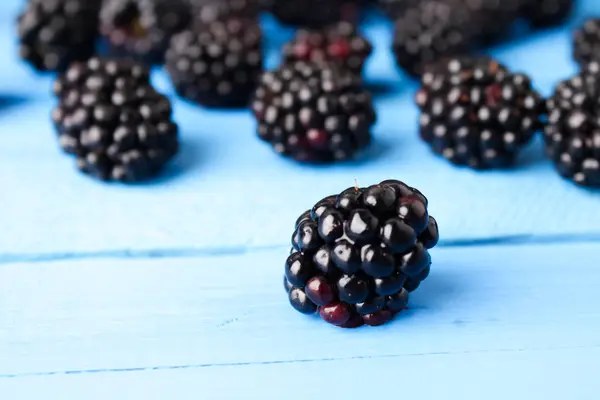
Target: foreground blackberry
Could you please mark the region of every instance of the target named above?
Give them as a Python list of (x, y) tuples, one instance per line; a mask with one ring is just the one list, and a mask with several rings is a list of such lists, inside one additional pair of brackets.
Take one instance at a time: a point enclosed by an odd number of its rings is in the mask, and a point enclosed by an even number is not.
[(359, 151), (367, 146), (371, 140), (370, 129), (376, 118), (370, 94), (364, 88), (360, 78), (348, 71), (331, 66), (304, 62), (298, 62), (283, 65), (277, 70), (262, 74), (252, 105), (253, 112), (258, 122), (258, 134), (261, 139), (271, 144), (276, 152), (300, 161), (313, 163), (337, 161), (351, 158)]
[(583, 67), (588, 63), (595, 60), (600, 61), (600, 19), (589, 19), (584, 22), (585, 23), (574, 32), (574, 59)]
[(558, 84), (552, 96), (547, 100), (548, 116), (548, 122), (544, 131), (547, 154), (554, 163), (559, 174), (581, 186), (587, 186), (600, 187), (600, 65), (596, 62), (592, 62), (584, 68), (580, 74)]
[(340, 22), (321, 30), (302, 29), (298, 30), (294, 39), (284, 45), (283, 50), (284, 62), (307, 61), (318, 63), (332, 63), (342, 68), (346, 68), (356, 74), (360, 75), (365, 61), (372, 52), (372, 47), (368, 40), (358, 33), (354, 25), (348, 22)]
[(101, 33), (105, 37), (108, 47), (108, 54), (112, 57), (132, 58), (150, 64), (161, 64), (171, 36), (187, 27), (191, 20), (190, 6), (187, 0), (105, 0), (101, 12)]
[(522, 14), (534, 27), (543, 28), (562, 24), (570, 15), (575, 5), (575, 0), (522, 0)]
[(18, 18), (19, 51), (21, 58), (28, 62), (38, 71), (64, 71), (70, 63), (77, 61), (85, 61), (95, 54), (98, 31), (98, 17), (100, 6), (100, 0), (30, 0)]
[(240, 107), (247, 106), (256, 87), (263, 66), (261, 51), (262, 34), (256, 19), (236, 19), (217, 20), (207, 24), (200, 24), (173, 37), (170, 47), (166, 55), (166, 66), (177, 91), (182, 97), (205, 106), (214, 107)]
[(75, 63), (55, 81), (54, 90), (59, 102), (52, 115), (59, 137), (60, 144), (64, 151), (76, 156), (79, 169), (86, 173), (103, 180), (111, 179), (128, 182), (143, 180), (156, 174), (178, 151), (177, 126), (171, 119), (171, 106), (168, 99), (154, 90), (149, 81), (149, 72), (146, 66), (129, 61), (121, 61), (92, 58), (86, 63)]
[(352, 187), (337, 195), (326, 197), (298, 218), (292, 240), (293, 249), (285, 264), (284, 287), (288, 293), (290, 302), (296, 310), (308, 314), (318, 311), (322, 319), (329, 323), (343, 327), (356, 327), (363, 324), (380, 325), (392, 319), (395, 314), (406, 308), (409, 295), (429, 275), (431, 260), (428, 250), (437, 244), (439, 237), (437, 222), (428, 215), (427, 200), (420, 192), (399, 181), (389, 180), (367, 188)]
[(456, 58), (445, 60), (428, 69), (422, 78), (422, 88), (417, 92), (415, 100), (422, 113), (420, 117), (420, 135), (436, 152), (455, 164), (469, 166), (476, 169), (503, 168), (511, 165), (519, 151), (541, 127), (541, 119), (545, 105), (539, 94), (533, 89), (529, 78), (525, 74), (511, 73), (502, 65), (490, 58), (481, 56)]
[(424, 0), (415, 2), (403, 9), (396, 18), (393, 43), (393, 50), (397, 64), (406, 72), (413, 76), (420, 76), (426, 66), (444, 57), (467, 53), (477, 45), (479, 28), (471, 19), (472, 15), (460, 0)]
[(357, 4), (352, 0), (272, 0), (270, 5), (269, 10), (279, 21), (287, 25), (316, 28), (321, 27), (344, 20), (354, 21)]

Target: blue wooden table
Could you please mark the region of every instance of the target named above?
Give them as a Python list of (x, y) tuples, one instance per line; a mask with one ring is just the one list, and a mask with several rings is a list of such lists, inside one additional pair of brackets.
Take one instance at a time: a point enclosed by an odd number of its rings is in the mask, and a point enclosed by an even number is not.
[[(14, 19), (20, 0), (0, 3), (0, 142), (0, 392), (0, 399), (362, 399), (369, 398), (476, 399), (600, 399), (600, 193), (581, 189), (560, 179), (544, 156), (540, 141), (529, 147), (513, 171), (479, 173), (454, 167), (434, 156), (418, 138), (412, 96), (417, 85), (397, 72), (390, 54), (390, 25), (373, 17), (363, 27), (377, 48), (368, 65), (367, 80), (376, 89), (379, 121), (374, 131), (376, 142), (368, 154), (355, 162), (325, 167), (306, 167), (280, 158), (256, 138), (250, 113), (205, 111), (175, 99), (175, 117), (182, 129), (183, 150), (164, 175), (152, 183), (130, 186), (97, 182), (75, 171), (73, 160), (60, 152), (48, 117), (54, 101), (48, 93), (52, 78), (37, 76), (15, 58)], [(409, 310), (384, 327), (342, 330), (292, 311), (282, 288), (281, 277), (295, 218), (318, 199), (353, 185), (355, 177), (362, 186), (395, 177), (419, 188), (429, 197), (431, 214), (438, 220), (443, 240), (433, 252), (432, 275), (412, 297)], [(541, 93), (548, 95), (556, 82), (576, 72), (571, 56), (571, 27), (600, 9), (596, 0), (584, 0), (567, 27), (543, 32), (495, 49), (492, 54), (513, 69), (530, 74)], [(266, 20), (269, 65), (277, 63), (276, 49), (290, 34)], [(163, 72), (157, 72), (153, 80), (166, 93), (173, 93)]]

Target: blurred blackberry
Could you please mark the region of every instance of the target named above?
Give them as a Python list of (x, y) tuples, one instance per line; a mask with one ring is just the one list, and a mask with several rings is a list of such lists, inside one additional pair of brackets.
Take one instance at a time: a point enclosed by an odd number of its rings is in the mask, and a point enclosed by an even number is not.
[(59, 137), (60, 144), (64, 151), (76, 156), (79, 169), (86, 173), (103, 180), (110, 179), (129, 182), (143, 180), (156, 174), (178, 151), (177, 126), (171, 119), (171, 106), (168, 99), (154, 90), (149, 81), (149, 71), (144, 65), (124, 60), (120, 61), (92, 58), (86, 63), (75, 63), (55, 81), (54, 90), (59, 102), (52, 115)]
[(473, 49), (477, 43), (479, 30), (477, 24), (473, 23), (471, 14), (460, 0), (423, 0), (412, 4), (401, 12), (396, 18), (393, 42), (393, 50), (397, 64), (405, 71), (413, 76), (420, 76), (425, 66), (444, 57), (467, 53)]
[(376, 118), (370, 94), (363, 88), (360, 78), (346, 70), (340, 70), (332, 66), (302, 62), (285, 64), (277, 70), (263, 73), (252, 104), (253, 111), (258, 123), (258, 134), (261, 139), (271, 144), (276, 152), (303, 162), (326, 162), (343, 160), (351, 158), (371, 142), (370, 129)]
[(542, 28), (549, 27), (562, 24), (570, 15), (575, 5), (575, 0), (523, 0), (522, 12), (523, 16), (535, 27)]
[(581, 73), (558, 84), (552, 96), (547, 100), (548, 116), (548, 122), (544, 131), (547, 154), (554, 163), (557, 170), (560, 175), (577, 183), (578, 185), (600, 187), (600, 65), (595, 61), (585, 67)]
[(420, 192), (399, 181), (389, 180), (367, 188), (352, 187), (337, 195), (326, 197), (300, 216), (292, 236), (292, 253), (286, 260), (284, 285), (293, 307), (302, 313), (311, 314), (318, 310), (320, 315), (326, 322), (343, 327), (356, 327), (363, 324), (380, 325), (392, 319), (395, 314), (406, 308), (410, 291), (414, 290), (429, 275), (431, 260), (428, 250), (437, 244), (439, 237), (437, 222), (428, 214), (427, 200)]
[(131, 58), (150, 64), (159, 64), (163, 62), (165, 52), (172, 36), (187, 27), (191, 20), (191, 14), (188, 0), (105, 0), (101, 12), (101, 33), (105, 37), (108, 47), (108, 54), (113, 57)]
[(192, 7), (192, 19), (197, 23), (210, 23), (219, 20), (224, 20), (232, 18), (236, 18), (253, 19), (258, 17), (260, 10), (263, 8), (261, 0), (190, 0)]
[(28, 62), (38, 71), (64, 71), (73, 61), (85, 61), (94, 55), (98, 33), (97, 29), (100, 0), (30, 0), (18, 18), (19, 51), (21, 58)]
[(207, 24), (200, 24), (173, 37), (170, 47), (166, 55), (166, 66), (177, 91), (182, 97), (205, 106), (214, 107), (240, 107), (247, 106), (256, 87), (262, 68), (261, 42), (262, 36), (257, 20), (253, 19), (232, 19), (222, 21), (218, 20)]
[(365, 61), (372, 52), (372, 47), (368, 40), (359, 34), (353, 24), (346, 22), (341, 22), (321, 30), (299, 29), (294, 39), (284, 45), (283, 50), (284, 62), (307, 61), (317, 63), (331, 63), (346, 69), (360, 76)]
[(539, 94), (533, 89), (529, 78), (522, 74), (513, 74), (502, 65), (488, 57), (466, 57), (445, 60), (430, 68), (422, 77), (422, 87), (416, 95), (416, 102), (422, 112), (420, 119), (420, 132), (422, 139), (429, 143), (435, 152), (443, 156), (453, 163), (478, 169), (499, 168), (509, 166), (514, 160), (518, 152), (532, 137), (537, 130), (541, 129), (541, 119), (543, 108), (543, 102)]
[(464, 4), (470, 15), (471, 24), (480, 43), (484, 45), (494, 44), (506, 39), (510, 33), (511, 28), (520, 16), (522, 0), (458, 0)]
[(356, 19), (358, 10), (357, 3), (353, 0), (271, 0), (269, 11), (282, 23), (288, 25), (304, 27), (321, 27), (344, 20), (354, 22)]
[(378, 8), (386, 15), (391, 18), (395, 18), (403, 13), (406, 8), (421, 0), (376, 0), (375, 2)]
[(574, 59), (583, 67), (588, 63), (592, 61), (600, 60), (600, 19), (589, 19), (574, 32)]

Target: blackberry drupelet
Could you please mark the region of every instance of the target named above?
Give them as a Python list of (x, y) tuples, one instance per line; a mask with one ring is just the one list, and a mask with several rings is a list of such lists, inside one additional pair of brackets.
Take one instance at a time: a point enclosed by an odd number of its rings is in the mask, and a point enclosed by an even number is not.
[(21, 58), (28, 62), (38, 71), (55, 71), (62, 72), (73, 62), (87, 60), (95, 54), (98, 35), (98, 18), (100, 6), (100, 0), (30, 0), (18, 18), (19, 51)]
[(429, 216), (427, 208), (427, 199), (417, 190), (399, 181), (389, 180), (367, 188), (352, 187), (335, 196), (326, 197), (300, 216), (296, 224), (292, 240), (293, 249), (285, 264), (284, 286), (293, 307), (302, 313), (313, 314), (318, 309), (322, 319), (332, 324), (343, 327), (357, 327), (365, 324), (374, 326), (383, 324), (407, 307), (409, 295), (429, 275), (431, 260), (428, 250), (437, 244), (439, 237), (438, 227), (434, 218)]
[(300, 161), (318, 163), (344, 160), (351, 158), (358, 152), (366, 147), (371, 141), (370, 129), (376, 118), (370, 94), (364, 89), (360, 78), (348, 71), (331, 66), (302, 62), (281, 65), (278, 70), (266, 72), (262, 75), (252, 103), (252, 109), (258, 123), (258, 134), (261, 139), (271, 144), (276, 152)]
[(434, 152), (440, 154), (453, 163), (459, 165), (466, 165), (476, 169), (502, 168), (512, 164), (518, 152), (541, 127), (544, 105), (542, 98), (532, 87), (530, 80), (525, 74), (512, 73), (499, 63), (486, 56), (454, 58), (443, 61), (428, 69), (422, 78), (422, 87), (415, 96), (416, 103), (421, 110), (420, 123), (420, 136), (432, 147)]
[(600, 19), (594, 19), (587, 19), (574, 33), (574, 58), (580, 65), (580, 67), (584, 67), (588, 63), (592, 61), (600, 61)]
[(318, 63), (331, 63), (360, 75), (365, 61), (372, 52), (372, 46), (366, 38), (359, 34), (354, 25), (348, 22), (340, 22), (321, 30), (302, 29), (298, 30), (294, 39), (284, 45), (283, 51), (284, 62), (306, 61)]
[(241, 107), (248, 106), (262, 70), (263, 65), (261, 51), (262, 34), (257, 20), (232, 18), (223, 21), (217, 20), (207, 24), (200, 24), (173, 37), (170, 47), (166, 54), (166, 66), (177, 92), (184, 98), (208, 107)]
[(357, 4), (352, 0), (272, 0), (270, 5), (269, 10), (279, 21), (287, 25), (316, 28), (321, 27), (344, 20), (354, 21)]
[(413, 3), (404, 9), (396, 18), (393, 42), (393, 51), (398, 66), (412, 76), (420, 76), (425, 66), (445, 57), (468, 53), (477, 45), (479, 29), (477, 24), (473, 23), (472, 15), (460, 0), (424, 0)]
[(522, 0), (522, 14), (534, 27), (541, 28), (549, 27), (562, 24), (570, 15), (575, 5), (575, 0)]
[(171, 119), (171, 105), (168, 99), (154, 90), (149, 81), (149, 72), (146, 66), (130, 61), (93, 58), (86, 63), (75, 63), (55, 81), (54, 91), (60, 102), (51, 115), (59, 136), (60, 144), (64, 151), (76, 156), (79, 169), (99, 179), (129, 182), (143, 180), (156, 174), (178, 151), (178, 127)]
[(112, 57), (132, 58), (150, 64), (159, 64), (163, 62), (164, 54), (172, 36), (186, 28), (191, 21), (191, 12), (188, 0), (105, 0), (102, 8), (100, 26), (108, 48), (108, 54)]
[(552, 96), (547, 100), (548, 120), (544, 133), (547, 154), (554, 163), (559, 174), (581, 186), (600, 187), (600, 65), (596, 62), (592, 62), (585, 67), (581, 73), (558, 84)]

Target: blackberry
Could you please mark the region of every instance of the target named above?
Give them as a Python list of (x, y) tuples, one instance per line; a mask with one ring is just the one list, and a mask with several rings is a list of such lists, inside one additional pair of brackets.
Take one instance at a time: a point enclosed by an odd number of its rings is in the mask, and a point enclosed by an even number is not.
[(270, 5), (269, 10), (280, 22), (287, 25), (309, 27), (320, 27), (344, 20), (354, 20), (356, 11), (357, 4), (352, 0), (272, 0)]
[(190, 0), (193, 19), (195, 23), (210, 23), (219, 20), (223, 20), (231, 18), (257, 18), (262, 7), (260, 0)]
[(171, 119), (171, 105), (168, 99), (154, 90), (149, 81), (149, 71), (144, 65), (130, 61), (93, 58), (86, 63), (75, 63), (55, 81), (54, 90), (59, 102), (52, 115), (59, 138), (59, 142), (64, 151), (76, 156), (79, 169), (86, 173), (103, 180), (110, 179), (127, 182), (143, 180), (156, 174), (178, 151), (177, 126)]
[(574, 58), (582, 67), (592, 61), (600, 61), (600, 19), (587, 19), (582, 26), (577, 29), (574, 34)]
[(521, 4), (523, 0), (458, 0), (463, 3), (470, 14), (470, 21), (480, 45), (491, 45), (503, 40), (509, 35), (510, 29), (519, 18), (521, 10)]
[(360, 78), (348, 71), (332, 66), (303, 62), (282, 65), (278, 70), (266, 72), (262, 75), (252, 103), (253, 112), (258, 122), (258, 134), (261, 139), (271, 144), (276, 152), (303, 162), (328, 162), (348, 159), (367, 146), (371, 140), (370, 129), (376, 118), (370, 94), (364, 89)]
[(575, 5), (575, 0), (522, 0), (523, 4), (522, 9), (522, 14), (534, 27), (541, 28), (549, 27), (562, 24), (570, 15)]
[(426, 65), (434, 62), (441, 58), (468, 53), (477, 45), (479, 29), (472, 19), (472, 15), (460, 0), (423, 0), (411, 4), (407, 7), (397, 16), (394, 29), (393, 50), (398, 66), (412, 76), (420, 76)]
[(558, 84), (552, 96), (547, 100), (548, 120), (544, 133), (547, 154), (554, 163), (559, 174), (581, 186), (587, 186), (600, 187), (600, 64), (596, 60), (585, 67), (581, 73)]
[(284, 286), (293, 307), (303, 313), (312, 314), (318, 309), (322, 319), (332, 324), (343, 327), (357, 327), (363, 324), (375, 326), (385, 323), (407, 306), (410, 292), (429, 276), (431, 259), (428, 251), (438, 243), (439, 235), (436, 220), (428, 214), (426, 198), (417, 190), (400, 181), (389, 180), (366, 188), (351, 187), (338, 195), (329, 196), (316, 203), (314, 207), (301, 215), (296, 224), (292, 239), (292, 251), (285, 263)]
[(192, 19), (188, 0), (105, 0), (101, 12), (100, 30), (108, 46), (108, 54), (112, 57), (132, 58), (150, 64), (159, 64), (163, 62), (164, 54), (171, 38), (174, 34), (186, 28)]
[(419, 0), (376, 0), (375, 2), (378, 8), (386, 15), (391, 18), (395, 18), (404, 12), (405, 9)]
[(254, 91), (263, 66), (261, 51), (262, 34), (257, 20), (232, 18), (223, 21), (217, 20), (207, 24), (200, 24), (173, 37), (170, 47), (166, 54), (166, 67), (177, 91), (182, 97), (205, 106), (214, 107), (240, 107), (247, 106)]
[(348, 22), (340, 22), (321, 30), (302, 29), (298, 30), (294, 39), (284, 45), (283, 50), (284, 62), (307, 61), (318, 63), (332, 63), (342, 68), (346, 68), (356, 74), (361, 74), (362, 68), (365, 61), (372, 52), (372, 47), (368, 40), (358, 33), (354, 25)]
[(55, 71), (62, 72), (74, 61), (84, 61), (92, 57), (95, 53), (98, 34), (98, 17), (100, 6), (100, 0), (30, 0), (18, 18), (19, 51), (21, 58), (28, 62), (38, 71)]
[(420, 134), (423, 140), (430, 144), (434, 152), (443, 156), (453, 163), (459, 165), (466, 165), (476, 169), (500, 168), (509, 166), (514, 160), (518, 152), (541, 127), (544, 104), (539, 94), (533, 89), (529, 78), (525, 74), (512, 73), (499, 63), (487, 57), (462, 57), (445, 60), (428, 69), (422, 78), (422, 87), (415, 96), (416, 102), (421, 111), (420, 122)]

